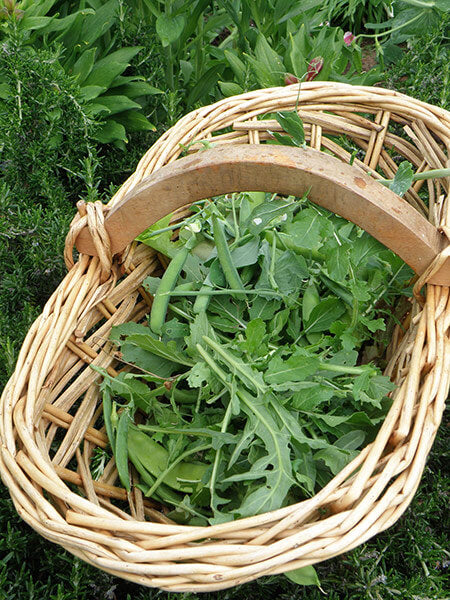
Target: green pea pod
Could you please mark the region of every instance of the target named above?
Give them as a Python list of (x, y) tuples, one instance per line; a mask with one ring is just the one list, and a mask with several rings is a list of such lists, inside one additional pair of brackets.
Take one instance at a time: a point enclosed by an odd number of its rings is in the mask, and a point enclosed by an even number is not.
[(165, 389), (165, 396), (170, 399), (171, 397), (177, 404), (196, 404), (198, 397), (198, 390), (185, 390), (177, 388), (178, 387), (174, 387), (170, 390)]
[[(143, 465), (139, 458), (139, 456), (133, 452), (133, 448), (129, 447), (129, 457), (134, 466), (139, 474), (144, 485), (139, 486), (145, 495), (154, 484), (157, 479), (151, 475)], [(178, 505), (182, 499), (180, 495), (164, 484), (162, 483), (158, 486), (158, 490), (151, 496), (156, 500), (173, 504)]]
[[(137, 456), (141, 464), (152, 475), (157, 478), (167, 467), (169, 458), (168, 453), (162, 446), (153, 440), (146, 434), (134, 427), (130, 427), (128, 433), (128, 446), (130, 455)], [(168, 486), (174, 489), (187, 493), (191, 493), (203, 476), (208, 467), (206, 464), (198, 464), (182, 462), (168, 472), (163, 481)]]
[(302, 247), (294, 243), (289, 235), (281, 232), (277, 232), (276, 236), (273, 230), (267, 230), (264, 234), (265, 239), (272, 245), (275, 236), (276, 238), (276, 247), (281, 250), (291, 250), (297, 254), (307, 258), (311, 258), (320, 262), (324, 262), (325, 258), (323, 254), (315, 250)]
[(162, 277), (154, 298), (151, 310), (150, 319), (150, 328), (156, 334), (161, 335), (163, 325), (165, 320), (170, 299), (170, 293), (175, 287), (179, 276), (188, 257), (190, 250), (195, 246), (195, 236), (193, 236), (187, 242), (177, 253), (171, 261)]
[(128, 446), (127, 442), (128, 438), (128, 432), (130, 417), (127, 410), (123, 410), (119, 417), (116, 441), (114, 451), (114, 455), (117, 469), (120, 481), (127, 491), (130, 491), (130, 482), (128, 464)]
[(199, 314), (206, 311), (208, 307), (211, 297), (212, 296), (201, 292), (209, 291), (212, 289), (210, 285), (203, 284), (197, 296), (193, 306), (193, 310), (194, 314)]
[(195, 288), (194, 282), (186, 282), (176, 286), (176, 290), (179, 291), (193, 291)]
[(320, 272), (319, 276), (323, 284), (332, 292), (350, 306), (353, 307), (354, 300), (353, 296), (345, 287), (331, 279), (322, 272)]
[(106, 431), (111, 447), (114, 448), (115, 444), (115, 438), (111, 418), (113, 407), (111, 399), (111, 395), (109, 389), (105, 389), (103, 393), (103, 414)]
[(306, 289), (303, 295), (302, 306), (302, 319), (304, 323), (308, 321), (310, 315), (314, 307), (318, 305), (320, 301), (320, 297), (316, 286), (314, 283), (310, 283)]
[(245, 298), (245, 289), (237, 270), (232, 260), (230, 250), (227, 243), (224, 231), (223, 224), (218, 219), (216, 215), (212, 215), (213, 229), (213, 233), (217, 251), (217, 256), (226, 280), (231, 289), (238, 290), (242, 290), (242, 293), (236, 293), (236, 297), (241, 300)]

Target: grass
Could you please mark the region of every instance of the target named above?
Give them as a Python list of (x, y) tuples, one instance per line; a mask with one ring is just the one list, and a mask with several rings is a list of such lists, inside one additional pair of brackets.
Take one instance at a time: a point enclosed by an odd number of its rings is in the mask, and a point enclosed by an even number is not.
[[(81, 189), (88, 190), (91, 198), (97, 193), (106, 195), (111, 185), (116, 186), (130, 174), (141, 155), (154, 139), (146, 134), (138, 134), (130, 140), (130, 150), (124, 154), (118, 151), (100, 150), (93, 174), (84, 161), (90, 153), (77, 143), (77, 159), (85, 182), (74, 182), (61, 169), (57, 174), (51, 165), (58, 164), (74, 169), (73, 162), (65, 163), (67, 155), (55, 152), (40, 158), (43, 175), (36, 174), (43, 190), (25, 201), (17, 182), (27, 174), (25, 157), (19, 156), (17, 162), (23, 171), (10, 173), (0, 192), (0, 262), (2, 269), (0, 284), (0, 389), (11, 372), (24, 335), (64, 273), (62, 254), (65, 233), (74, 210), (74, 202)], [(418, 491), (410, 507), (394, 526), (349, 553), (317, 565), (322, 589), (298, 587), (283, 577), (267, 577), (241, 587), (202, 596), (206, 600), (238, 600), (249, 597), (255, 600), (276, 596), (281, 600), (386, 600), (394, 597), (403, 600), (445, 600), (450, 598), (447, 581), (450, 562), (446, 534), (449, 529), (448, 506), (449, 501), (447, 423), (441, 426)], [(0, 484), (0, 600), (174, 600), (194, 600), (195, 594), (178, 595), (140, 587), (93, 568), (40, 536), (18, 517), (5, 487)], [(449, 16), (438, 30), (412, 44), (409, 52), (386, 71), (386, 84), (423, 100), (449, 108), (450, 98), (448, 34)], [(176, 101), (166, 98), (168, 117), (172, 122), (177, 114)], [(3, 113), (1, 126), (12, 134), (5, 141), (14, 152), (14, 137)], [(82, 124), (74, 112), (72, 122), (74, 140)], [(37, 111), (39, 127), (46, 127), (45, 116)], [(29, 145), (28, 152), (37, 151), (37, 146)], [(61, 98), (68, 98), (72, 92), (67, 86), (67, 94)], [(26, 100), (32, 104), (35, 93)]]

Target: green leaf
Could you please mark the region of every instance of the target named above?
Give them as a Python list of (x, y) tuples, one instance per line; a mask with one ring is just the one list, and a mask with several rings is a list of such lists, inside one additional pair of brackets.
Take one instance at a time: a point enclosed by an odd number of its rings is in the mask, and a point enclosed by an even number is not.
[(96, 85), (108, 88), (116, 77), (122, 73), (127, 67), (132, 59), (141, 49), (141, 47), (131, 47), (127, 48), (122, 48), (97, 61), (88, 77), (85, 81), (85, 85)]
[(335, 442), (335, 446), (341, 449), (346, 450), (354, 451), (361, 447), (364, 442), (366, 437), (366, 433), (361, 430), (354, 430), (349, 432), (341, 437)]
[[(171, 258), (175, 255), (178, 249), (181, 245), (181, 241), (173, 242), (172, 243), (171, 238), (174, 233), (170, 230), (164, 231), (169, 226), (172, 216), (170, 213), (148, 228), (135, 239), (153, 248), (157, 251)], [(146, 284), (146, 280), (144, 280), (144, 288)]]
[(394, 179), (389, 186), (392, 191), (402, 197), (408, 190), (411, 186), (413, 182), (413, 175), (414, 175), (411, 163), (407, 161), (403, 161), (399, 166), (397, 171), (395, 174)]
[(246, 67), (240, 58), (236, 55), (234, 51), (228, 50), (224, 51), (225, 58), (229, 64), (236, 78), (240, 85), (244, 85), (245, 80), (246, 76)]
[(25, 15), (19, 23), (20, 28), (26, 31), (30, 31), (35, 30), (42, 29), (50, 24), (57, 16), (50, 17), (42, 16), (31, 17), (33, 16), (27, 16), (25, 12)]
[[(231, 257), (234, 264), (236, 268), (241, 268), (245, 266), (254, 265), (258, 261), (259, 253), (259, 249), (260, 243), (257, 237), (244, 244), (235, 248), (231, 252)], [(210, 255), (213, 256), (217, 254), (216, 251)]]
[(149, 407), (149, 402), (151, 398), (151, 391), (148, 385), (136, 378), (136, 375), (121, 372), (115, 377), (111, 377), (104, 373), (105, 378), (102, 384), (102, 389), (107, 389), (115, 396), (119, 396), (124, 399), (130, 404), (134, 404), (144, 410), (147, 411)]
[(448, 1), (449, 0), (434, 0), (434, 3), (435, 7), (443, 12), (450, 12), (450, 5)]
[(25, 9), (28, 16), (43, 16), (47, 14), (53, 6), (57, 0), (42, 0), (39, 2), (28, 2), (29, 6)]
[(290, 236), (294, 244), (301, 247), (312, 250), (318, 250), (322, 244), (322, 235), (323, 219), (317, 211), (311, 208), (306, 208), (299, 213), (292, 222), (287, 224), (284, 229), (286, 233)]
[(279, 85), (282, 83), (284, 74), (286, 70), (284, 66), (281, 58), (271, 47), (263, 34), (259, 32), (255, 48), (255, 58), (266, 67), (270, 74), (270, 78), (274, 83), (274, 85)]
[(178, 40), (182, 33), (185, 25), (185, 19), (183, 15), (171, 16), (162, 13), (156, 20), (156, 31), (162, 43), (163, 47), (166, 47)]
[(92, 100), (96, 98), (104, 92), (106, 91), (106, 87), (96, 86), (85, 86), (80, 88), (80, 92), (84, 100), (88, 101)]
[(246, 340), (245, 345), (245, 349), (251, 354), (257, 352), (261, 345), (266, 334), (266, 327), (264, 322), (261, 318), (257, 318), (250, 321), (247, 326), (245, 332)]
[(192, 368), (189, 373), (187, 380), (189, 384), (192, 388), (200, 388), (204, 383), (208, 383), (212, 376), (210, 368), (203, 362), (199, 360)]
[(152, 334), (148, 327), (134, 322), (128, 322), (112, 327), (111, 329), (110, 336), (110, 340), (114, 342), (119, 347), (126, 337), (126, 336), (137, 333), (140, 334)]
[(293, 211), (296, 206), (294, 202), (288, 202), (278, 199), (264, 202), (254, 208), (249, 217), (247, 224), (248, 229), (252, 234), (256, 236), (264, 229), (282, 223), (288, 219), (288, 215)]
[(155, 95), (164, 93), (163, 90), (157, 88), (151, 85), (144, 81), (131, 81), (131, 82), (115, 87), (114, 88), (114, 93), (126, 96), (131, 99), (150, 95)]
[(285, 111), (276, 113), (275, 117), (278, 123), (280, 124), (284, 131), (290, 135), (297, 146), (301, 147), (305, 147), (305, 135), (304, 130), (303, 123), (299, 115), (296, 111), (290, 111), (288, 112)]
[(347, 244), (337, 246), (337, 247), (327, 255), (326, 261), (328, 272), (331, 278), (337, 281), (343, 281), (348, 273), (349, 269), (349, 248)]
[(97, 48), (91, 48), (83, 52), (75, 63), (72, 71), (74, 76), (76, 76), (79, 84), (82, 85), (86, 79), (89, 75), (93, 67), (96, 53), (97, 53)]
[(98, 130), (97, 130), (93, 136), (96, 140), (102, 143), (109, 143), (118, 140), (128, 141), (126, 134), (125, 128), (119, 123), (113, 120), (109, 120)]
[(215, 86), (220, 75), (223, 70), (223, 65), (219, 63), (216, 63), (204, 73), (199, 78), (197, 82), (192, 88), (186, 101), (187, 106), (191, 106), (201, 99), (210, 95)]
[(316, 306), (312, 310), (309, 318), (305, 325), (305, 333), (309, 333), (322, 332), (328, 330), (333, 323), (342, 316), (346, 309), (342, 302), (335, 298), (328, 298), (323, 300)]
[(350, 251), (350, 259), (354, 266), (358, 266), (361, 265), (365, 267), (369, 265), (373, 267), (378, 267), (379, 263), (379, 256), (380, 250), (384, 250), (384, 246), (374, 238), (364, 232), (361, 236), (356, 239), (351, 246)]
[(218, 81), (218, 84), (222, 93), (226, 97), (230, 97), (236, 95), (243, 94), (244, 90), (239, 84), (232, 82), (228, 82)]
[(79, 15), (84, 19), (90, 15), (94, 15), (95, 11), (92, 9), (86, 8), (88, 9), (82, 9), (70, 14), (63, 18), (55, 19), (47, 26), (45, 28), (43, 32), (47, 34), (49, 33), (61, 31), (66, 31), (70, 29), (76, 20)]
[(312, 565), (307, 566), (284, 573), (286, 577), (295, 583), (302, 585), (313, 585), (320, 586), (320, 581), (318, 577), (317, 573), (315, 569)]
[(317, 382), (305, 382), (305, 387), (295, 392), (292, 399), (292, 405), (296, 410), (308, 412), (312, 411), (321, 404), (329, 402), (335, 393), (333, 389)]
[(289, 250), (287, 250), (276, 260), (274, 278), (280, 292), (284, 294), (291, 294), (295, 292), (299, 292), (302, 286), (303, 281), (308, 275), (308, 268), (305, 259), (301, 256), (300, 256)]
[(276, 86), (281, 84), (282, 80), (281, 74), (279, 75), (274, 74), (263, 61), (255, 59), (254, 57), (246, 54), (244, 54), (245, 59), (249, 64), (256, 78), (259, 85), (265, 87), (271, 87)]
[(317, 371), (319, 367), (319, 360), (317, 356), (312, 355), (301, 349), (297, 349), (287, 360), (283, 360), (280, 356), (276, 356), (270, 360), (265, 375), (265, 380), (268, 385), (279, 384), (290, 382), (302, 381)]
[(105, 95), (98, 98), (98, 102), (105, 106), (109, 109), (111, 115), (125, 111), (133, 109), (141, 109), (140, 105), (125, 96), (119, 95)]
[(277, 300), (268, 301), (267, 299), (257, 296), (253, 301), (250, 306), (249, 311), (249, 315), (251, 319), (255, 319), (259, 317), (265, 321), (270, 320), (279, 309), (281, 303)]
[(128, 132), (147, 131), (155, 131), (156, 128), (142, 113), (135, 110), (126, 110), (128, 111), (119, 114), (115, 116), (115, 120), (124, 126)]
[(119, 0), (110, 0), (96, 8), (94, 15), (90, 15), (82, 18), (82, 26), (79, 43), (88, 46), (92, 44), (106, 33), (113, 25), (116, 22), (119, 11)]
[(278, 141), (280, 145), (285, 145), (293, 147), (298, 147), (297, 143), (289, 136), (283, 135), (275, 131), (268, 131), (268, 133), (272, 136)]
[(140, 334), (133, 334), (127, 337), (127, 344), (133, 344), (156, 355), (176, 363), (187, 366), (192, 367), (194, 363), (189, 359), (185, 353), (178, 351), (176, 342), (168, 342), (167, 344), (159, 340), (153, 338), (148, 335)]
[(355, 454), (348, 451), (344, 451), (334, 447), (320, 450), (314, 454), (315, 461), (322, 460), (330, 470), (333, 475), (337, 475), (350, 461), (354, 458)]

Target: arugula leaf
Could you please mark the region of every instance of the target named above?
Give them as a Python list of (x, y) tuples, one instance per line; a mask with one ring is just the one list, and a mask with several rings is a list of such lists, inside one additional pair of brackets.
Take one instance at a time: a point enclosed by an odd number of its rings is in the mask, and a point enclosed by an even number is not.
[(142, 349), (152, 353), (171, 362), (175, 362), (181, 365), (188, 366), (193, 366), (194, 363), (189, 359), (185, 353), (178, 351), (176, 342), (172, 341), (168, 342), (167, 344), (148, 335), (142, 334), (132, 334), (127, 337), (127, 344), (135, 345)]
[(280, 355), (277, 355), (269, 361), (265, 376), (265, 380), (268, 385), (279, 384), (290, 382), (303, 381), (309, 376), (315, 373), (319, 369), (320, 362), (318, 357), (310, 354), (300, 348), (286, 360), (283, 360)]
[(326, 331), (337, 319), (342, 316), (346, 309), (344, 305), (336, 298), (331, 297), (321, 301), (318, 305), (313, 308), (309, 317), (309, 318), (305, 324), (305, 333), (313, 333)]

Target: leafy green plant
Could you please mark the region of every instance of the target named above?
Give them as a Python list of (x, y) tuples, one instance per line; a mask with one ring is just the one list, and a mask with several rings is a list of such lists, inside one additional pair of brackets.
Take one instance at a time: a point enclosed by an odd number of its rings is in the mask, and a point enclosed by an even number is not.
[(369, 22), (375, 23), (379, 23), (383, 22), (391, 15), (393, 0), (329, 0), (325, 3), (327, 8), (327, 19), (332, 24), (338, 24), (341, 28), (350, 30), (355, 34), (363, 32), (365, 24)]
[(407, 54), (400, 46), (393, 44), (386, 44), (383, 50), (387, 69), (385, 73), (385, 80), (389, 87), (402, 91), (407, 94), (433, 104), (439, 105), (448, 110), (450, 106), (450, 12), (442, 15), (438, 26), (430, 31), (424, 31), (422, 36), (417, 36), (408, 41), (408, 50)]
[(183, 111), (198, 103), (205, 104), (224, 95), (228, 96), (252, 89), (275, 85), (284, 85), (286, 76), (290, 74), (297, 79), (307, 78), (308, 66), (312, 60), (322, 57), (322, 69), (316, 73), (316, 78), (372, 83), (380, 78), (380, 73), (375, 71), (369, 74), (362, 74), (361, 51), (357, 44), (346, 44), (343, 30), (322, 24), (327, 18), (319, 0), (300, 3), (290, 0), (281, 3), (270, 3), (260, 0), (253, 2), (220, 0), (214, 8), (205, 0), (192, 3), (185, 0), (166, 2), (152, 0), (145, 2), (145, 8), (128, 9), (125, 20), (129, 30), (147, 29), (148, 35), (156, 34), (163, 59), (165, 75), (164, 86), (169, 94), (177, 92), (177, 101)]
[[(384, 344), (378, 333), (387, 327), (376, 308), (400, 292), (411, 273), (404, 263), (356, 226), (303, 200), (268, 198), (261, 192), (219, 199), (215, 204), (196, 203), (196, 213), (182, 226), (178, 241), (172, 242), (168, 217), (139, 238), (172, 258), (162, 278), (149, 277), (143, 284), (154, 296), (148, 328), (134, 323), (117, 326), (111, 335), (125, 361), (136, 365), (139, 373), (123, 373), (115, 378), (105, 375), (103, 390), (105, 423), (122, 484), (129, 489), (128, 458), (141, 475), (141, 488), (146, 495), (174, 506), (173, 519), (215, 523), (276, 509), (288, 502), (310, 495), (329, 481), (355, 454), (356, 449), (372, 438), (390, 403), (386, 396), (394, 387), (373, 364), (359, 364), (358, 353), (363, 344)], [(131, 417), (138, 408), (148, 416), (146, 424), (134, 426)], [(119, 414), (120, 397), (128, 402)]]
[(442, 17), (442, 13), (450, 12), (450, 7), (447, 0), (396, 0), (393, 5), (394, 16), (384, 22), (366, 23), (366, 28), (380, 31), (379, 36), (390, 35), (393, 41), (403, 41), (410, 36), (419, 35), (436, 27)]
[(35, 49), (44, 49), (60, 45), (59, 60), (66, 73), (72, 76), (78, 85), (89, 115), (102, 123), (93, 134), (95, 140), (102, 143), (114, 143), (124, 149), (128, 132), (155, 130), (153, 126), (144, 114), (147, 96), (155, 94), (161, 94), (160, 90), (149, 84), (142, 76), (125, 74), (133, 58), (143, 49), (139, 46), (114, 49), (115, 41), (113, 31), (119, 19), (120, 0), (109, 0), (103, 3), (98, 1), (90, 1), (90, 8), (86, 8), (84, 0), (80, 0), (76, 9), (68, 2), (60, 2), (55, 13), (56, 0), (24, 0), (20, 5), (20, 18), (13, 12), (3, 27), (3, 37), (8, 38), (12, 29), (17, 29), (25, 42)]
[(12, 187), (13, 191), (20, 190), (21, 197), (40, 201), (44, 204), (51, 204), (53, 198), (61, 198), (66, 187), (72, 187), (73, 199), (82, 186), (79, 174), (81, 162), (90, 157), (93, 161), (95, 152), (89, 141), (95, 133), (95, 124), (88, 111), (85, 100), (73, 78), (65, 73), (59, 62), (60, 50), (49, 50), (35, 49), (24, 42), (21, 32), (13, 29), (3, 43), (0, 58), (0, 78), (2, 82), (0, 90), (0, 150), (4, 180)]

